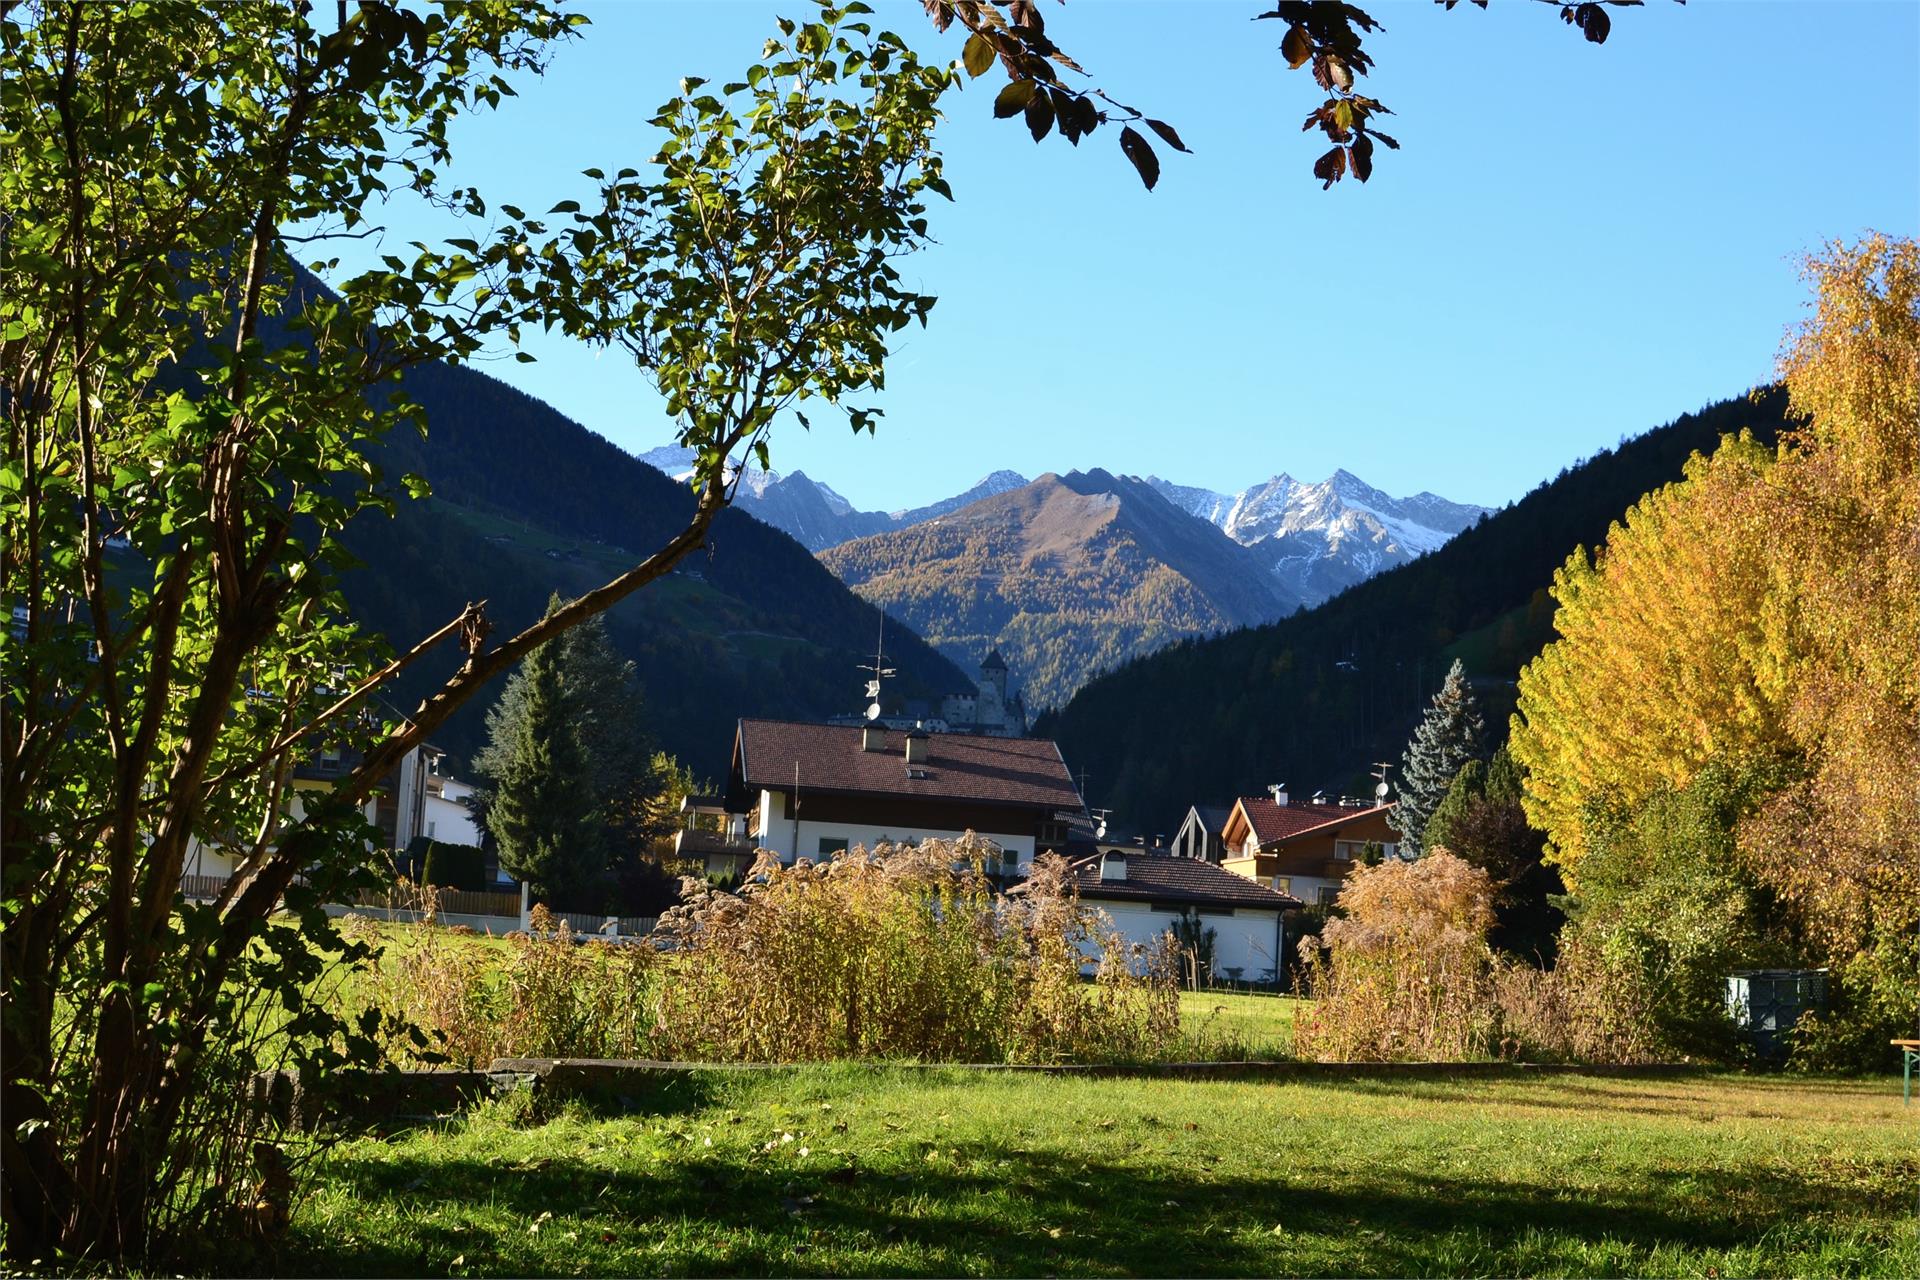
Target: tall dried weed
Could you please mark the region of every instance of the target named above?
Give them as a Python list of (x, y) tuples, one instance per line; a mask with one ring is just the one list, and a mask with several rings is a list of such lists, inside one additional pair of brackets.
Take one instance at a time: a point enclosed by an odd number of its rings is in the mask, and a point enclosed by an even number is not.
[(1460, 1061), (1502, 1057), (1549, 1061), (1644, 1062), (1658, 1056), (1648, 994), (1607, 963), (1602, 952), (1574, 937), (1564, 942), (1555, 969), (1544, 971), (1497, 957), (1487, 944), (1494, 890), (1486, 872), (1438, 849), (1413, 862), (1392, 862), (1353, 870), (1338, 900), (1345, 916), (1329, 922), (1320, 941), (1302, 946), (1305, 980), (1316, 1004), (1295, 1023), (1294, 1050), (1302, 1057), (1338, 1061)]

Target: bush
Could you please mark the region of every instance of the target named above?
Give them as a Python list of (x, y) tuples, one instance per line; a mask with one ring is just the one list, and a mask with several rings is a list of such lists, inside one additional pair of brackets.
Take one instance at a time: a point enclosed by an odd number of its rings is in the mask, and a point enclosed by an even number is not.
[(1901, 1054), (1890, 1041), (1920, 1035), (1920, 985), (1913, 976), (1920, 968), (1920, 940), (1909, 934), (1881, 940), (1877, 946), (1859, 952), (1829, 978), (1829, 1007), (1803, 1015), (1790, 1034), (1789, 1066), (1796, 1070), (1824, 1073), (1849, 1073), (1898, 1069)]
[[(829, 862), (784, 867), (765, 855), (740, 896), (710, 892), (662, 918), (659, 930), (675, 945), (671, 980), (661, 988), (656, 1034), (664, 1055), (688, 1058), (769, 1061), (886, 1057), (952, 1061), (1035, 1061), (1161, 1057), (1178, 1039), (1177, 966), (1171, 943), (1157, 949), (1136, 948), (1079, 905), (1061, 860), (1042, 858), (1020, 894), (997, 898), (985, 873), (990, 847), (970, 835), (960, 840), (853, 850)], [(1098, 971), (1091, 985), (1080, 976), (1091, 955)]]
[(540, 908), (528, 933), (508, 935), (501, 949), (452, 939), (444, 929), (419, 929), (407, 948), (387, 948), (364, 981), (365, 1001), (428, 1030), (428, 1042), (392, 1041), (396, 1059), (482, 1064), (501, 1056), (647, 1057), (718, 1061), (793, 1061), (856, 1058), (1013, 1062), (1166, 1059), (1181, 1046), (1177, 945), (1137, 946), (1079, 903), (1062, 860), (1043, 857), (1020, 894), (998, 897), (983, 872), (988, 845), (969, 838), (853, 851), (827, 863), (783, 867), (766, 856), (738, 896), (684, 881), (687, 902), (663, 914), (651, 946), (579, 942)]
[(1497, 1014), (1495, 1051), (1502, 1057), (1530, 1061), (1611, 1063), (1616, 1064), (1653, 1062), (1661, 1058), (1663, 1043), (1655, 1033), (1654, 996), (1647, 989), (1638, 970), (1624, 971), (1607, 963), (1599, 948), (1572, 936), (1563, 942), (1554, 969), (1544, 971), (1520, 961), (1502, 961), (1493, 973), (1493, 998)]
[(1493, 920), (1491, 883), (1485, 872), (1441, 851), (1414, 861), (1353, 868), (1338, 899), (1345, 916), (1326, 923), (1321, 940), (1327, 950), (1303, 950), (1302, 967), (1316, 1007), (1294, 1026), (1295, 1052), (1324, 1060), (1453, 1060), (1484, 1056), (1493, 1037), (1492, 958), (1485, 939)]
[[(644, 1057), (649, 1046), (651, 988), (659, 967), (658, 956), (647, 947), (579, 941), (543, 907), (534, 908), (531, 932), (517, 932), (504, 939), (504, 954), (438, 928), (422, 927), (410, 931), (408, 947), (382, 949), (363, 981), (367, 1003), (424, 1032), (425, 1039), (389, 1037), (389, 1053), (396, 1061), (480, 1067), (502, 1056)], [(371, 923), (350, 915), (355, 935), (369, 940), (379, 932)]]
[(1295, 1023), (1294, 1050), (1304, 1057), (1340, 1061), (1516, 1059), (1614, 1063), (1652, 1061), (1665, 1046), (1655, 1032), (1655, 996), (1639, 967), (1619, 963), (1589, 939), (1564, 940), (1557, 966), (1548, 972), (1495, 954), (1488, 944), (1497, 890), (1487, 872), (1437, 849), (1414, 861), (1354, 869), (1337, 903), (1345, 917), (1329, 920), (1320, 939), (1302, 939), (1301, 962), (1315, 1006)]

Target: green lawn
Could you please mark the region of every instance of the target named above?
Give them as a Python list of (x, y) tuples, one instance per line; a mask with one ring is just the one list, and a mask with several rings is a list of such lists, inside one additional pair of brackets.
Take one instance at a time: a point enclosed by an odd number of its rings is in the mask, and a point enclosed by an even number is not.
[(1296, 1012), (1303, 1002), (1291, 996), (1219, 991), (1182, 991), (1180, 997), (1183, 1029), (1203, 1047), (1211, 1043), (1223, 1044), (1227, 1055), (1257, 1058), (1284, 1058), (1290, 1050), (1292, 1027)]
[(572, 1111), (541, 1125), (513, 1123), (509, 1107), (388, 1140), (361, 1138), (333, 1150), (279, 1257), (217, 1260), (224, 1267), (301, 1274), (879, 1274), (1920, 1275), (1913, 1197), (1920, 1172), (1920, 1112), (1902, 1110), (1897, 1083), (1722, 1077), (1611, 1078), (1600, 1076), (1290, 1083), (1143, 1081), (817, 1066), (736, 1077), (713, 1073), (681, 1079), (646, 1101), (648, 1114), (603, 1119)]

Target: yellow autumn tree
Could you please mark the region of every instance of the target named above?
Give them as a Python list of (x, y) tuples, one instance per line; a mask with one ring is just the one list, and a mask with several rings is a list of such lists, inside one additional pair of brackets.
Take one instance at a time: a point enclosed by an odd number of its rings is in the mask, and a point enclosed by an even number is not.
[[(1835, 246), (1806, 265), (1815, 293), (1809, 318), (1790, 339), (1781, 367), (1794, 410), (1806, 419), (1780, 472), (1769, 550), (1773, 575), (1770, 648), (1792, 656), (1782, 693), (1786, 729), (1807, 765), (1802, 781), (1775, 796), (1743, 834), (1743, 844), (1758, 870), (1828, 944), (1836, 959), (1896, 937), (1910, 940), (1920, 917), (1920, 245), (1877, 235), (1852, 248)], [(1914, 988), (1911, 964), (1900, 963), (1909, 992)]]
[(1774, 456), (1745, 434), (1724, 440), (1713, 456), (1694, 455), (1683, 480), (1653, 491), (1631, 509), (1593, 556), (1578, 548), (1553, 580), (1558, 636), (1521, 674), (1509, 749), (1529, 772), (1524, 799), (1528, 820), (1549, 835), (1549, 855), (1572, 887), (1588, 842), (1589, 825), (1606, 814), (1631, 811), (1659, 789), (1683, 787), (1706, 763), (1756, 757), (1774, 750), (1783, 738), (1777, 655), (1771, 652), (1769, 547)]

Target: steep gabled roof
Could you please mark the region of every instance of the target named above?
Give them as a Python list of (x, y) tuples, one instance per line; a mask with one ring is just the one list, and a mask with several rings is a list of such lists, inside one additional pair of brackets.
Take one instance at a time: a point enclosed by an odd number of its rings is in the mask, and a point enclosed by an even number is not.
[(1198, 817), (1202, 825), (1208, 833), (1217, 837), (1222, 835), (1232, 810), (1231, 806), (1211, 806), (1193, 805), (1190, 810), (1191, 814)]
[[(1101, 855), (1077, 859), (1070, 867), (1079, 897), (1091, 901), (1147, 901), (1222, 908), (1232, 907), (1286, 910), (1303, 906), (1301, 900), (1199, 859), (1145, 852), (1124, 854), (1127, 878), (1120, 880), (1101, 880)], [(1019, 893), (1024, 886), (1017, 886), (1009, 892)]]
[(1242, 812), (1261, 847), (1287, 841), (1315, 832), (1388, 813), (1393, 805), (1359, 807), (1305, 803), (1279, 804), (1270, 797), (1242, 796), (1236, 802), (1235, 808)]
[(966, 802), (1037, 809), (1079, 811), (1083, 804), (1056, 745), (1050, 740), (939, 734), (925, 735), (927, 759), (909, 768), (903, 759), (907, 732), (879, 728), (881, 750), (863, 751), (864, 726), (744, 719), (738, 725), (731, 780), (746, 792), (793, 790), (797, 765), (801, 792), (832, 793)]

